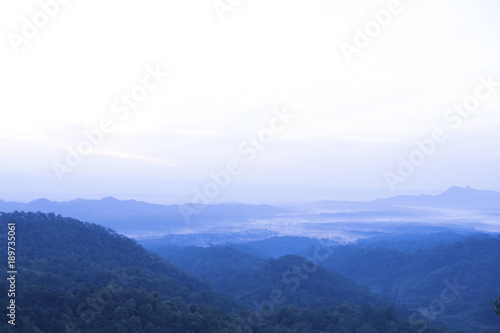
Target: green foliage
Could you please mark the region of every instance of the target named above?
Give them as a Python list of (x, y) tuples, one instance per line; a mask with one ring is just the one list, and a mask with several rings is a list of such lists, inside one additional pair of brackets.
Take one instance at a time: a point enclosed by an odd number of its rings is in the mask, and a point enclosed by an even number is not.
[(346, 302), (359, 304), (364, 303), (381, 303), (383, 300), (338, 273), (328, 271), (297, 255), (287, 255), (277, 259), (266, 260), (241, 253), (230, 246), (214, 246), (206, 248), (190, 247), (182, 249), (173, 249), (169, 247), (157, 250), (159, 254), (182, 269), (210, 284), (215, 290), (225, 292), (236, 298), (251, 308), (255, 300), (268, 300), (273, 290), (279, 290), (283, 292), (284, 305), (297, 305), (303, 307), (312, 306), (325, 308), (332, 305)]
[[(241, 253), (230, 246), (214, 246), (203, 248), (197, 247), (179, 248), (167, 246), (157, 249), (158, 253), (190, 273), (208, 282), (217, 290), (228, 293), (247, 305), (252, 310), (259, 308), (260, 312), (248, 311), (238, 315), (238, 321), (242, 327), (253, 328), (253, 332), (374, 332), (419, 332), (420, 327), (400, 319), (394, 309), (387, 305), (385, 301), (337, 273), (328, 271), (296, 255), (287, 255), (277, 259), (266, 260)], [(280, 301), (271, 303), (272, 293), (277, 290), (281, 292)], [(447, 332), (446, 329), (429, 328), (424, 332)], [(366, 305), (380, 303), (380, 306)], [(410, 313), (404, 313), (408, 318)]]
[[(0, 215), (0, 228), (7, 231), (7, 223), (16, 222), (16, 262), (18, 272), (16, 302), (19, 306), (16, 328), (21, 332), (79, 332), (117, 332), (168, 332), (197, 331), (218, 332), (235, 327), (216, 306), (235, 307), (225, 299), (220, 299), (206, 285), (170, 264), (155, 254), (147, 251), (130, 239), (94, 224), (83, 223), (76, 220), (50, 214), (19, 212)], [(0, 300), (5, 305), (6, 297), (5, 286), (2, 282)], [(6, 248), (6, 237), (0, 237), (0, 248)], [(0, 267), (4, 272), (6, 262), (1, 261)]]
[[(498, 277), (500, 236), (479, 235), (457, 242), (452, 242), (410, 253), (387, 248), (358, 245), (341, 246), (331, 248), (331, 256), (320, 265), (346, 275), (361, 284), (368, 285), (370, 289), (412, 309), (422, 309), (429, 308), (430, 304), (444, 303), (443, 311), (438, 311), (438, 315), (428, 317), (433, 320), (439, 320), (454, 328), (471, 331), (481, 331), (488, 327), (497, 331), (500, 327), (497, 319), (491, 310), (491, 297), (498, 294)], [(451, 288), (450, 286), (460, 285), (460, 289)]]
[(367, 305), (361, 306), (343, 305), (341, 306), (335, 306), (325, 309), (306, 308), (302, 309), (293, 306), (280, 308), (272, 316), (264, 317), (252, 331), (258, 333), (273, 333), (277, 332), (288, 333), (296, 332), (323, 333), (332, 332), (355, 333), (375, 333), (379, 332), (390, 333), (398, 333), (402, 332), (411, 333), (444, 333), (449, 331), (444, 328), (430, 327), (422, 330), (417, 326), (410, 323), (393, 317), (391, 308), (377, 307)]
[[(441, 328), (428, 328), (421, 330), (410, 321), (400, 319), (390, 307), (382, 304), (377, 306), (365, 303), (378, 302), (378, 298), (345, 277), (309, 263), (299, 256), (291, 255), (267, 261), (240, 254), (233, 249), (221, 247), (205, 249), (193, 249), (178, 257), (193, 265), (205, 279), (222, 290), (222, 285), (237, 301), (213, 291), (207, 285), (138, 245), (134, 241), (102, 227), (51, 214), (17, 212), (0, 215), (0, 228), (5, 231), (9, 222), (16, 222), (16, 261), (18, 273), (16, 296), (18, 309), (15, 328), (5, 325), (0, 327), (0, 331), (40, 333), (65, 332), (88, 332), (92, 333), (117, 332), (251, 332), (255, 333), (270, 332), (309, 332), (313, 333), (340, 332), (372, 333), (376, 332), (443, 333), (448, 331)], [(6, 304), (6, 282), (0, 280), (0, 303)], [(269, 299), (282, 300), (273, 306), (261, 302)], [(0, 237), (0, 247), (6, 248), (6, 237)], [(282, 290), (280, 297), (272, 296), (275, 290)], [(5, 260), (0, 263), (0, 269), (6, 271)]]

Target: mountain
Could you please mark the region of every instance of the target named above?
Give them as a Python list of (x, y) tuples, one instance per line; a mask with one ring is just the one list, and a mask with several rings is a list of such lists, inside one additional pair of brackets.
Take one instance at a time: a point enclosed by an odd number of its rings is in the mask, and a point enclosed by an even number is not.
[(81, 220), (102, 225), (124, 233), (135, 233), (148, 232), (163, 233), (175, 230), (193, 228), (203, 231), (202, 226), (210, 222), (214, 225), (236, 221), (245, 221), (256, 218), (270, 217), (290, 212), (290, 209), (266, 205), (223, 204), (209, 205), (201, 205), (196, 207), (197, 213), (190, 214), (189, 221), (185, 219), (182, 210), (192, 212), (194, 205), (161, 205), (132, 200), (119, 200), (112, 197), (107, 197), (100, 200), (77, 199), (65, 202), (58, 202), (45, 199), (39, 199), (26, 203), (0, 201), (0, 212), (29, 211), (60, 214), (64, 216), (71, 216)]
[[(488, 328), (495, 332), (500, 331), (500, 321), (492, 310), (492, 304), (500, 294), (499, 280), (500, 254), (500, 237), (483, 234), (469, 237), (465, 239), (461, 236), (459, 241), (452, 241), (454, 235), (448, 235), (449, 239), (444, 239), (440, 245), (428, 247), (427, 244), (417, 251), (407, 252), (397, 248), (398, 243), (412, 238), (393, 236), (393, 244), (387, 239), (373, 243), (363, 241), (346, 246), (338, 246), (330, 248), (330, 256), (320, 264), (326, 268), (343, 274), (361, 284), (366, 285), (375, 291), (405, 305), (431, 320), (440, 320), (455, 329), (459, 329), (469, 332), (481, 332)], [(432, 236), (427, 239), (432, 244), (436, 238)], [(422, 243), (424, 237), (416, 238)], [(312, 253), (312, 249), (304, 255)]]
[(452, 208), (461, 210), (463, 209), (500, 210), (500, 193), (486, 190), (476, 190), (469, 187), (458, 187), (454, 186), (439, 195), (402, 196), (398, 196), (386, 199), (378, 199), (371, 202), (373, 204), (387, 206), (429, 207)]
[[(298, 318), (308, 318), (307, 324), (293, 326), (294, 331), (317, 332), (411, 332), (415, 329), (419, 332), (440, 332), (439, 328), (433, 327), (437, 322), (430, 323), (419, 318), (414, 318), (413, 313), (400, 309), (396, 312), (392, 307), (388, 307), (389, 301), (373, 294), (365, 287), (361, 287), (341, 274), (327, 270), (302, 257), (295, 255), (286, 255), (276, 259), (265, 259), (242, 253), (230, 246), (188, 247), (165, 246), (156, 250), (159, 254), (188, 272), (208, 283), (216, 290), (225, 292), (251, 308), (261, 310), (266, 323), (274, 328), (264, 332), (281, 332), (278, 328), (280, 324), (292, 322)], [(352, 322), (350, 315), (363, 313), (363, 307), (366, 311), (362, 316), (363, 320), (377, 320), (379, 324), (372, 323), (356, 328), (352, 326), (342, 329), (336, 324)], [(398, 316), (410, 318), (408, 327), (401, 323), (396, 325)], [(381, 322), (392, 323), (385, 327)], [(372, 304), (378, 304), (375, 311)], [(341, 317), (349, 313), (348, 317)], [(372, 330), (375, 326), (379, 330)]]
[[(32, 213), (5, 213), (0, 215), (0, 229), (7, 230), (7, 223), (15, 223), (15, 268), (18, 273), (15, 285), (15, 301), (18, 307), (16, 325), (20, 332), (88, 332), (117, 331), (136, 332), (149, 331), (176, 332), (190, 330), (220, 332), (222, 328), (237, 328), (222, 315), (221, 307), (234, 308), (235, 304), (223, 298), (219, 298), (207, 285), (177, 268), (155, 254), (146, 250), (130, 239), (94, 224), (90, 224), (52, 214)], [(7, 305), (7, 280), (0, 281), (0, 302)], [(7, 237), (0, 237), (0, 247), (7, 249)], [(0, 269), (7, 271), (7, 260), (1, 260)]]
[(182, 269), (210, 284), (215, 290), (226, 292), (251, 307), (255, 300), (267, 300), (274, 290), (282, 290), (283, 305), (326, 307), (330, 305), (337, 305), (346, 303), (359, 304), (374, 304), (383, 302), (364, 288), (335, 272), (329, 272), (306, 259), (296, 255), (286, 255), (276, 259), (260, 259), (240, 252), (230, 246), (213, 246), (208, 248), (192, 247), (180, 249), (165, 248), (156, 252)]
[(405, 208), (414, 207), (421, 208), (425, 207), (440, 208), (450, 208), (462, 210), (465, 209), (472, 210), (476, 209), (483, 210), (491, 210), (500, 211), (500, 192), (485, 190), (478, 190), (467, 187), (462, 187), (452, 186), (442, 193), (437, 195), (429, 195), (425, 194), (419, 195), (401, 195), (383, 199), (377, 199), (365, 202), (341, 201), (322, 201), (309, 204), (309, 207), (313, 207), (317, 209), (342, 209), (346, 210), (375, 209), (405, 207)]
[(76, 199), (71, 201), (63, 202), (50, 201), (46, 199), (39, 199), (26, 203), (6, 202), (0, 201), (0, 211), (8, 212), (19, 211), (38, 211), (46, 213), (52, 213), (75, 217), (81, 220), (98, 224), (118, 230), (132, 230), (140, 228), (158, 228), (158, 229), (183, 225), (184, 223), (177, 207), (150, 204), (145, 202), (130, 200), (121, 201), (111, 197), (107, 197), (100, 200), (94, 200)]
[[(164, 333), (191, 332), (228, 333), (251, 332), (259, 333), (272, 332), (312, 332), (316, 333), (339, 332), (373, 333), (377, 332), (446, 333), (451, 331), (416, 321), (400, 319), (391, 306), (366, 304), (372, 300), (369, 293), (348, 279), (305, 262), (303, 258), (292, 255), (266, 261), (239, 254), (234, 249), (214, 248), (198, 257), (195, 266), (209, 268), (211, 264), (221, 270), (216, 275), (231, 283), (232, 288), (241, 294), (241, 304), (225, 295), (213, 292), (207, 285), (137, 244), (133, 240), (100, 226), (53, 214), (17, 213), (0, 213), (0, 230), (8, 230), (8, 224), (15, 224), (10, 233), (15, 238), (15, 257), (16, 281), (0, 279), (0, 304), (11, 304), (12, 296), (6, 291), (15, 289), (15, 314), (10, 310), (10, 315), (15, 316), (15, 327), (5, 323), (0, 324), (0, 332), (28, 332), (32, 333), (77, 332), (95, 333), (106, 332), (153, 332)], [(0, 237), (0, 247), (7, 250), (7, 237)], [(0, 269), (7, 273), (7, 260), (1, 260)], [(256, 260), (254, 265), (247, 265), (241, 258)], [(232, 272), (240, 274), (233, 278)], [(232, 261), (236, 266), (228, 266)]]
[(368, 238), (361, 239), (356, 242), (356, 245), (360, 247), (364, 246), (374, 248), (386, 248), (396, 250), (407, 253), (414, 253), (420, 250), (432, 248), (440, 245), (454, 243), (464, 240), (475, 235), (481, 235), (481, 233), (475, 232), (468, 232), (460, 233), (449, 231), (438, 231), (437, 228), (430, 232), (424, 233), (408, 228), (405, 233), (384, 233), (372, 236)]
[(293, 234), (295, 227), (299, 227), (301, 222), (317, 222), (342, 221), (357, 222), (390, 221), (423, 222), (432, 223), (439, 221), (475, 222), (484, 222), (490, 225), (482, 229), (492, 228), (491, 221), (500, 218), (500, 193), (491, 191), (481, 191), (468, 188), (452, 187), (440, 195), (398, 196), (386, 199), (378, 199), (368, 202), (346, 202), (326, 201), (288, 206), (234, 204), (184, 205), (161, 205), (132, 200), (119, 200), (109, 197), (98, 200), (77, 199), (65, 202), (58, 202), (45, 199), (40, 199), (27, 203), (8, 202), (0, 201), (0, 211), (8, 212), (19, 211), (37, 211), (75, 217), (81, 220), (102, 225), (132, 236), (152, 236), (157, 237), (165, 234), (194, 233), (224, 233), (254, 230), (256, 225), (283, 235)]
[(330, 223), (329, 228), (334, 230), (337, 235), (349, 241), (359, 239), (355, 234), (351, 234), (335, 229), (339, 223), (359, 224), (353, 229), (362, 230), (369, 228), (374, 231), (392, 232), (393, 227), (416, 225), (434, 227), (448, 227), (447, 231), (458, 232), (471, 232), (475, 231), (490, 232), (500, 232), (500, 193), (492, 191), (481, 191), (470, 188), (452, 187), (439, 195), (409, 195), (397, 196), (385, 199), (378, 199), (367, 202), (347, 202), (325, 201), (313, 203), (306, 205), (309, 211), (301, 216), (302, 223), (295, 229), (313, 229), (314, 233), (308, 233), (317, 237), (325, 237), (320, 234), (326, 232), (326, 223)]
[(315, 239), (306, 237), (292, 236), (275, 236), (260, 240), (232, 244), (230, 245), (243, 253), (254, 254), (254, 255), (266, 258), (278, 258), (288, 254), (298, 254), (309, 248), (317, 246), (326, 246), (324, 245), (332, 246), (341, 245), (338, 242), (326, 239)]

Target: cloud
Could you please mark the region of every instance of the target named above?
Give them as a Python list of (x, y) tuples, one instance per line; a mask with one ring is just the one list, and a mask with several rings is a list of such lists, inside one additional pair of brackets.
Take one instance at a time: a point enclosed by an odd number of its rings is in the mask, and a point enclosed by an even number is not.
[(159, 158), (145, 156), (137, 155), (125, 152), (113, 151), (101, 149), (96, 149), (95, 154), (113, 157), (121, 159), (130, 159), (140, 161), (146, 163), (158, 164), (164, 166), (171, 168), (175, 168), (179, 166), (176, 162), (170, 160)]

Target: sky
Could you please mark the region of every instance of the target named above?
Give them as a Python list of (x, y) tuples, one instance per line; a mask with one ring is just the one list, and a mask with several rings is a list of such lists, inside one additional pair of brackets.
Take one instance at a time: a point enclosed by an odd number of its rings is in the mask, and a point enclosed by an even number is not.
[(498, 14), (500, 6), (495, 0), (396, 1), (254, 0), (129, 1), (26, 0), (0, 3), (0, 27), (3, 37), (0, 46), (0, 160), (0, 200), (30, 201), (42, 197), (54, 200), (113, 197), (167, 204), (190, 202), (218, 203), (223, 202), (278, 203), (323, 200), (368, 200), (402, 194), (439, 193), (454, 185), (500, 191), (500, 131), (500, 47)]

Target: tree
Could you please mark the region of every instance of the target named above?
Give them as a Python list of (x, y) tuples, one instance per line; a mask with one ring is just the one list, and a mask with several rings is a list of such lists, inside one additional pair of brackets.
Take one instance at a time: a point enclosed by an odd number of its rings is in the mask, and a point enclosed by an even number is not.
[(500, 316), (500, 296), (494, 303), (495, 309), (495, 313)]

